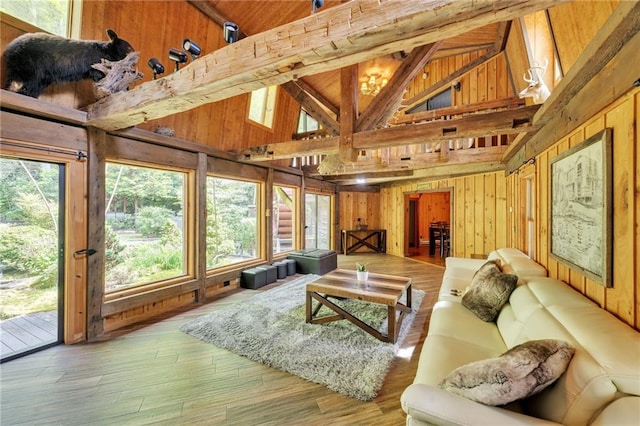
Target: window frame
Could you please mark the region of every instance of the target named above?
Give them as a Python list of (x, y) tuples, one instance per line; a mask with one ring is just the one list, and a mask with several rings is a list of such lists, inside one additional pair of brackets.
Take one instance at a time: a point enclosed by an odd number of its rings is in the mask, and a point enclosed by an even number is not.
[[(134, 295), (138, 295), (150, 291), (166, 288), (196, 279), (196, 219), (195, 214), (190, 214), (192, 210), (196, 211), (196, 170), (184, 167), (163, 165), (150, 162), (125, 159), (106, 158), (105, 164), (115, 164), (164, 171), (181, 173), (185, 175), (183, 186), (183, 236), (183, 274), (165, 279), (152, 281), (112, 291), (107, 291), (106, 270), (105, 264), (105, 279), (103, 283), (104, 303)], [(105, 181), (105, 197), (107, 196)]]
[[(303, 108), (301, 106), (299, 114), (297, 126), (297, 130), (296, 130), (298, 134), (317, 131), (323, 128), (320, 122)], [(309, 119), (313, 120), (317, 126), (315, 129), (308, 129)], [(303, 123), (305, 128), (304, 130), (300, 128)]]
[(256, 206), (257, 232), (256, 239), (256, 249), (257, 253), (255, 258), (244, 261), (222, 266), (209, 268), (206, 264), (206, 251), (204, 255), (206, 275), (208, 277), (229, 271), (241, 269), (253, 264), (266, 260), (266, 249), (264, 241), (266, 221), (263, 213), (265, 204), (265, 182), (260, 180), (247, 178), (241, 179), (236, 176), (232, 176), (227, 174), (208, 172), (206, 176), (207, 181), (210, 177), (237, 181), (254, 183), (258, 185), (257, 191), (258, 195)]
[[(266, 86), (255, 90), (250, 93), (247, 109), (246, 120), (253, 124), (260, 126), (267, 130), (272, 131), (275, 121), (275, 115), (278, 96), (279, 86), (276, 85), (272, 86)], [(260, 121), (253, 118), (251, 113), (254, 100), (254, 93), (255, 93), (261, 90), (266, 90), (266, 94), (262, 103), (258, 108), (260, 109)]]
[[(268, 225), (272, 227), (271, 252), (273, 257), (278, 257), (299, 249), (301, 243), (299, 242), (305, 238), (300, 232), (301, 214), (301, 204), (300, 200), (302, 191), (301, 188), (292, 184), (286, 184), (278, 182), (274, 182), (272, 186), (272, 216)], [(291, 214), (292, 223), (291, 224), (291, 249), (276, 251), (275, 248), (275, 240), (278, 234), (273, 229), (277, 206), (274, 204), (277, 192), (275, 187), (281, 187), (293, 190), (292, 201), (293, 208)]]
[(303, 247), (307, 249), (312, 247), (307, 247), (307, 225), (306, 221), (308, 216), (306, 211), (307, 201), (306, 196), (314, 196), (316, 201), (315, 208), (315, 231), (316, 235), (315, 240), (316, 243), (314, 249), (318, 246), (317, 240), (318, 223), (317, 219), (318, 213), (318, 201), (319, 197), (328, 197), (329, 201), (329, 222), (327, 232), (328, 230), (328, 250), (333, 246), (334, 237), (333, 232), (333, 220), (335, 213), (335, 196), (331, 194), (309, 190), (304, 193), (304, 203), (302, 207), (305, 208), (305, 223), (303, 231), (305, 233), (302, 237), (303, 241)]
[(80, 38), (81, 30), (83, 0), (68, 0), (66, 16), (66, 26), (64, 34), (55, 34), (33, 23), (26, 21), (20, 17), (4, 11), (0, 12), (1, 21), (26, 32), (44, 32), (49, 34), (53, 34), (68, 38)]

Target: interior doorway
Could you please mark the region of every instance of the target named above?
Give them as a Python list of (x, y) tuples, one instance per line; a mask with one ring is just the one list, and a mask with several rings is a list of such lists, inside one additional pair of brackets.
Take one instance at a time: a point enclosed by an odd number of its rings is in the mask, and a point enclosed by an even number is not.
[(439, 189), (405, 194), (405, 222), (404, 237), (405, 245), (404, 250), (405, 256), (433, 264), (444, 265), (445, 258), (453, 255), (451, 241), (453, 241), (453, 192), (451, 188), (441, 188)]

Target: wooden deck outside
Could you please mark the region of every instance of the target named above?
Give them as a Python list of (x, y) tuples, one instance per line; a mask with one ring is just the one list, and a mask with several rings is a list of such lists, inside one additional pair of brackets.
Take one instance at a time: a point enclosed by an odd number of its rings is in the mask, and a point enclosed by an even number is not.
[(257, 290), (233, 289), (204, 305), (172, 313), (118, 332), (110, 340), (88, 344), (60, 345), (4, 363), (0, 369), (2, 424), (131, 425), (156, 424), (251, 425), (263, 424), (282, 425), (350, 425), (357, 424), (380, 425), (403, 425), (406, 417), (400, 406), (400, 394), (413, 381), (420, 352), (426, 333), (432, 308), (437, 299), (444, 268), (412, 260), (384, 254), (338, 255), (338, 267), (346, 269), (355, 268), (355, 262), (368, 262), (371, 272), (408, 276), (412, 278), (413, 288), (427, 291), (424, 300), (377, 397), (373, 401), (363, 402), (334, 392), (323, 386), (266, 366), (194, 338), (179, 331), (181, 325), (193, 319), (282, 284), (282, 280)]
[(56, 311), (50, 311), (48, 312), (41, 312), (24, 315), (8, 319), (0, 322), (1, 343), (0, 350), (0, 358), (4, 359), (33, 350), (33, 349), (58, 342), (58, 316)]

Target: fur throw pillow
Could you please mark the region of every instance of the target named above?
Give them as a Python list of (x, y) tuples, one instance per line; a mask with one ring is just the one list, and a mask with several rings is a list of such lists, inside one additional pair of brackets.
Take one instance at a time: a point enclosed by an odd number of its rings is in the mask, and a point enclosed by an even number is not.
[(497, 358), (478, 361), (459, 367), (448, 375), (438, 386), (443, 389), (483, 404), (495, 406), (502, 405), (531, 396), (541, 391), (553, 383), (563, 374), (574, 354), (575, 349), (565, 342), (557, 340), (549, 339), (545, 340), (534, 340), (515, 346)]
[(507, 301), (512, 291), (515, 289), (518, 279), (516, 275), (502, 273), (497, 265), (494, 261), (489, 261), (482, 266), (476, 273), (473, 278), (470, 286), (463, 296), (461, 301), (463, 306), (470, 310), (483, 321), (488, 322), (494, 321), (499, 312)]

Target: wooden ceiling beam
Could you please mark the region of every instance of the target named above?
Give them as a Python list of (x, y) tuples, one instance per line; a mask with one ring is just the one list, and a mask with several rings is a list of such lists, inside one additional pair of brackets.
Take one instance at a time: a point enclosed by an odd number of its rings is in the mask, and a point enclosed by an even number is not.
[(588, 45), (533, 118), (534, 125), (542, 130), (533, 135), (526, 134), (517, 138), (506, 153), (504, 159), (507, 163), (507, 172), (511, 172), (555, 143), (632, 88), (632, 84), (638, 77), (637, 68), (630, 65), (637, 63), (637, 53), (640, 49), (640, 2), (621, 2)]
[(411, 49), (425, 44), (452, 37), (479, 27), (511, 19), (561, 4), (569, 0), (498, 0), (491, 2), (477, 2), (450, 0), (353, 0), (290, 23), (243, 39), (202, 56), (178, 71), (159, 79), (142, 83), (126, 92), (118, 92), (87, 107), (89, 125), (108, 130), (117, 130), (192, 109), (204, 104), (215, 102), (268, 86), (277, 85), (309, 75), (337, 69), (397, 51)]
[(294, 82), (306, 93), (313, 98), (329, 111), (339, 117), (340, 108), (332, 103), (318, 91), (303, 80), (299, 79)]
[(437, 180), (446, 179), (473, 174), (479, 174), (495, 172), (504, 170), (504, 164), (499, 161), (493, 162), (481, 162), (466, 164), (463, 168), (458, 164), (440, 164), (426, 167), (419, 169), (411, 170), (412, 174), (406, 177), (401, 175), (393, 176), (378, 176), (374, 173), (367, 173), (362, 176), (357, 174), (324, 175), (316, 178), (342, 185), (357, 185), (362, 178), (366, 180), (366, 186), (359, 186), (355, 188), (366, 188), (372, 184), (388, 184), (392, 182), (396, 184), (405, 181), (408, 183), (414, 183), (419, 179)]
[(441, 120), (394, 127), (371, 131), (358, 133), (354, 137), (354, 148), (359, 149), (377, 149), (390, 146), (398, 146), (430, 142), (447, 141), (451, 140), (492, 135), (515, 134), (534, 130), (531, 124), (533, 115), (539, 109), (538, 104), (525, 107), (488, 113), (480, 113), (447, 120)]
[[(510, 134), (515, 134), (534, 130), (531, 121), (534, 114), (538, 109), (539, 104), (520, 108), (489, 113), (480, 113), (449, 120), (442, 120), (388, 128), (357, 133), (353, 134), (352, 148), (358, 150), (417, 144), (429, 142), (438, 142), (482, 136)], [(339, 137), (329, 137), (320, 139), (282, 142), (250, 148), (243, 151), (238, 158), (245, 161), (264, 161), (302, 156), (335, 153), (339, 151)]]
[(339, 133), (339, 125), (337, 119), (333, 117), (312, 97), (297, 83), (300, 81), (292, 81), (281, 84), (281, 87), (301, 105), (309, 115), (316, 119), (329, 134), (336, 135)]
[[(329, 102), (316, 91), (300, 80), (283, 83), (281, 87), (291, 96), (311, 115), (322, 124), (323, 127), (333, 134), (337, 134), (339, 130), (337, 119), (328, 114), (318, 103), (323, 105), (337, 116), (339, 115), (339, 110)], [(223, 27), (225, 22), (230, 21), (227, 17), (221, 13), (217, 8), (207, 1), (188, 0), (188, 2), (199, 10), (219, 26)], [(239, 39), (246, 38), (248, 35), (241, 30), (239, 32)]]
[(355, 129), (358, 132), (370, 130), (380, 123), (394, 114), (401, 101), (407, 86), (423, 69), (442, 45), (443, 41), (441, 40), (414, 49), (402, 63), (386, 86), (373, 99), (368, 107), (356, 121)]
[[(466, 165), (472, 163), (501, 163), (503, 154), (507, 146), (496, 146), (477, 148), (453, 150), (449, 150), (447, 145), (447, 150), (446, 161), (443, 157), (441, 152), (421, 153), (413, 154), (404, 159), (396, 158), (392, 159), (387, 163), (382, 162), (380, 158), (368, 159), (359, 159), (352, 164), (345, 165), (343, 169), (338, 172), (342, 175), (361, 175), (365, 173), (370, 174), (370, 177), (393, 177), (395, 172), (410, 171), (414, 171), (430, 167), (438, 167), (444, 165)], [(318, 170), (318, 166), (304, 166), (305, 175), (315, 177), (327, 176), (333, 180), (335, 175), (322, 175)]]
[(355, 178), (362, 179), (384, 178), (401, 177), (408, 177), (413, 176), (414, 172), (413, 170), (401, 170), (367, 171), (362, 171), (351, 173), (342, 174), (322, 175), (313, 172), (313, 169), (309, 169), (307, 176), (326, 179), (324, 180), (329, 180), (333, 182), (337, 181), (350, 180)]
[(339, 144), (339, 156), (342, 161), (347, 162), (355, 161), (357, 157), (357, 152), (353, 147), (355, 120), (356, 122), (358, 111), (358, 103), (357, 94), (358, 88), (357, 65), (351, 65), (340, 70), (340, 88), (341, 92)]
[(498, 36), (493, 47), (493, 52), (501, 52), (505, 49), (507, 41), (511, 26), (511, 21), (504, 21), (499, 23), (498, 30)]
[(448, 107), (408, 114), (392, 119), (389, 124), (394, 125), (409, 124), (424, 121), (437, 119), (449, 116), (476, 113), (486, 110), (495, 110), (501, 108), (513, 108), (520, 107), (525, 105), (525, 101), (517, 97), (510, 97), (496, 100), (478, 102), (473, 104)]

